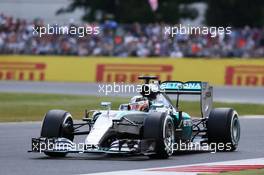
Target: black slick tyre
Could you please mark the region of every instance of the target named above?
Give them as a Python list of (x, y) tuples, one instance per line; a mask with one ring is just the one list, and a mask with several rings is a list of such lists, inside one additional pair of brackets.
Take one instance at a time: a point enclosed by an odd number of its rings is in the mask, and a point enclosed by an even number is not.
[(163, 113), (160, 115), (156, 115), (147, 117), (144, 122), (144, 138), (153, 139), (155, 139), (156, 144), (155, 149), (155, 154), (150, 154), (149, 157), (153, 159), (166, 159), (170, 157), (173, 153), (173, 147), (175, 136), (173, 119), (169, 116)]
[(208, 140), (209, 144), (213, 144), (215, 145), (217, 149), (215, 150), (220, 151), (233, 151), (237, 149), (239, 140), (240, 140), (240, 125), (238, 116), (237, 112), (233, 109), (229, 108), (216, 108), (211, 111), (207, 122), (207, 128)]
[[(65, 111), (61, 110), (49, 110), (44, 117), (41, 130), (41, 137), (50, 138), (56, 138), (61, 137), (66, 138), (72, 141), (73, 141), (74, 137), (73, 132), (73, 120), (71, 114)], [(66, 156), (67, 153), (57, 152), (43, 152), (47, 155), (51, 157), (62, 157)]]

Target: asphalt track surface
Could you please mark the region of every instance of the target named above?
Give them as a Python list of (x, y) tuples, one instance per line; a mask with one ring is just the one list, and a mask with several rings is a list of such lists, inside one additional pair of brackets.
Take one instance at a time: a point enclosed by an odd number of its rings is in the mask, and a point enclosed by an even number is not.
[[(34, 153), (26, 153), (30, 148), (31, 137), (39, 137), (41, 122), (10, 123), (0, 123), (0, 174), (20, 174), (24, 175), (35, 174), (82, 174), (100, 172), (104, 172), (120, 170), (126, 170), (157, 167), (180, 165), (198, 163), (222, 161), (243, 159), (264, 157), (263, 144), (264, 146), (264, 116), (263, 119), (259, 118), (241, 118), (242, 135), (238, 151), (229, 153), (222, 152), (220, 153), (199, 152), (183, 153), (176, 155), (167, 160), (151, 160), (144, 156), (130, 157), (113, 157), (103, 154), (99, 155), (91, 154), (69, 154), (66, 158), (58, 159), (52, 159), (42, 154)], [(83, 95), (93, 95), (104, 96), (106, 92), (100, 92), (99, 84), (91, 83), (63, 83), (41, 82), (18, 82), (0, 81), (0, 92), (44, 93)], [(214, 87), (214, 101), (233, 102), (264, 103), (264, 88), (224, 87)], [(130, 97), (136, 93), (109, 93), (110, 96), (115, 96)], [(186, 100), (198, 100), (198, 98), (187, 97)], [(82, 141), (83, 137), (80, 137), (77, 141)]]
[(40, 132), (41, 122), (9, 123), (0, 123), (0, 174), (19, 174), (23, 175), (38, 174), (42, 175), (51, 174), (82, 174), (100, 172), (104, 172), (120, 170), (129, 170), (145, 168), (160, 167), (198, 163), (222, 161), (264, 157), (263, 144), (264, 146), (264, 118), (244, 118), (240, 117), (242, 133), (238, 151), (232, 152), (220, 152), (215, 154), (208, 152), (200, 152), (182, 153), (174, 156), (167, 160), (151, 160), (144, 156), (130, 157), (113, 157), (102, 154), (101, 155), (83, 154), (69, 154), (66, 158), (56, 159), (49, 158), (42, 154), (36, 153), (26, 153), (30, 148), (30, 142), (32, 137), (38, 137)]
[[(87, 83), (66, 83), (44, 82), (29, 82), (7, 81), (0, 81), (0, 92), (11, 92), (34, 93), (68, 94), (79, 95), (87, 95), (106, 96), (104, 95), (113, 96), (130, 97), (139, 93), (135, 92), (129, 92), (128, 88), (122, 88), (126, 90), (118, 92), (113, 92), (114, 88), (113, 84), (108, 84), (108, 88), (105, 88), (107, 84)], [(258, 104), (260, 103), (264, 104), (264, 87), (232, 87), (224, 86), (222, 87), (214, 87), (213, 94), (214, 101), (227, 102), (250, 103), (254, 103)], [(193, 97), (195, 96), (184, 96), (183, 99), (190, 100), (199, 100), (199, 96)], [(112, 92), (106, 92), (111, 90), (109, 85), (112, 85)], [(136, 91), (136, 88), (133, 89)]]

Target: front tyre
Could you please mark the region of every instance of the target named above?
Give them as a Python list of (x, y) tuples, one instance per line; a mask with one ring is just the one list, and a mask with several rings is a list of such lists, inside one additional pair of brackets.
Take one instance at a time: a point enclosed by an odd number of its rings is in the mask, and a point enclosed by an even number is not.
[(208, 140), (210, 144), (214, 144), (216, 147), (218, 151), (233, 151), (237, 149), (239, 140), (240, 140), (240, 125), (238, 116), (237, 112), (233, 109), (227, 108), (216, 108), (211, 111), (207, 122), (207, 126)]
[[(73, 120), (71, 114), (65, 111), (61, 110), (49, 110), (44, 117), (41, 130), (41, 137), (50, 138), (57, 138), (61, 137), (66, 138), (72, 141), (73, 141), (74, 137), (73, 132)], [(43, 152), (47, 155), (53, 157), (62, 157), (66, 156), (67, 153), (55, 152)]]
[(145, 120), (144, 131), (145, 138), (153, 138), (156, 140), (155, 153), (148, 156), (151, 158), (158, 159), (166, 159), (173, 154), (173, 146), (175, 138), (174, 125), (173, 120), (170, 116), (162, 115), (160, 117), (156, 118), (151, 116), (149, 117)]

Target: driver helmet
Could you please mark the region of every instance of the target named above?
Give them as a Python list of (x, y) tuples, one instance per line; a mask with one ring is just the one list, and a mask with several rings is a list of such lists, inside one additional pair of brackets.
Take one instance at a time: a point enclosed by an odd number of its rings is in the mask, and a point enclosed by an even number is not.
[(146, 97), (140, 96), (135, 96), (133, 97), (132, 97), (129, 104), (129, 108), (130, 110), (143, 111), (148, 111), (149, 107), (149, 101)]

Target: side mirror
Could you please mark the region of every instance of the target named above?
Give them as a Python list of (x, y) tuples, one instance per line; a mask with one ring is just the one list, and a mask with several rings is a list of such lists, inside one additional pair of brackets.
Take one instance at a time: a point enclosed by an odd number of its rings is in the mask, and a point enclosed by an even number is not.
[(108, 116), (109, 114), (110, 109), (111, 111), (111, 102), (101, 102), (101, 106), (106, 107), (108, 111), (107, 112)]

